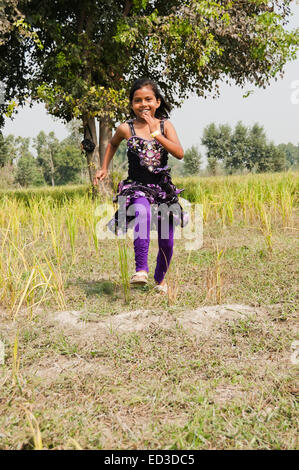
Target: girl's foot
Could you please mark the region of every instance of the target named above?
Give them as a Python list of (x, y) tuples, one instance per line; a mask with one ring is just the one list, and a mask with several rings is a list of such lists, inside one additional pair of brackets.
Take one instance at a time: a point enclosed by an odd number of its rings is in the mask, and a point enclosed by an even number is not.
[(167, 294), (168, 289), (167, 284), (165, 280), (162, 281), (162, 282), (154, 287), (154, 290), (157, 292)]
[(167, 294), (168, 291), (167, 284), (163, 284), (163, 285), (160, 284), (156, 286), (155, 285), (154, 290), (159, 293)]
[(148, 273), (145, 271), (138, 271), (131, 277), (130, 284), (133, 286), (142, 286), (147, 284), (148, 282)]

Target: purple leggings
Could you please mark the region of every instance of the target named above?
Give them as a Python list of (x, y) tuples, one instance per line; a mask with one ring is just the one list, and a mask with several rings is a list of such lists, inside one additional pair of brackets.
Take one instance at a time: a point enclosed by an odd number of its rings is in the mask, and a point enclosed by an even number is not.
[[(135, 257), (136, 271), (140, 271), (143, 270), (147, 272), (149, 271), (148, 266), (148, 252), (150, 240), (151, 212), (150, 204), (147, 198), (143, 197), (139, 197), (134, 200), (134, 204), (142, 204), (145, 209), (140, 211), (136, 207), (135, 217), (138, 217), (138, 221), (143, 227), (142, 233), (139, 234), (139, 223), (136, 224), (134, 228), (134, 243)], [(161, 283), (164, 278), (170, 263), (173, 253), (173, 242), (174, 228), (172, 223), (169, 224), (169, 234), (167, 238), (161, 238), (161, 224), (159, 220), (158, 227), (158, 241), (159, 249), (157, 257), (157, 261), (154, 278), (157, 283)]]

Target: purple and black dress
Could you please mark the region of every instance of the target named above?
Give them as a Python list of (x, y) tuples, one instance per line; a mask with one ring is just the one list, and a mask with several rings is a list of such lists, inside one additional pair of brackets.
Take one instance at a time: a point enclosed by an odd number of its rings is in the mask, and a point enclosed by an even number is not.
[[(119, 196), (126, 197), (126, 210), (138, 197), (145, 197), (150, 202), (152, 211), (151, 224), (151, 229), (157, 228), (156, 221), (162, 220), (159, 210), (159, 204), (167, 204), (168, 207), (172, 206), (170, 210), (170, 220), (173, 220), (174, 225), (181, 225), (183, 228), (188, 222), (188, 213), (184, 211), (182, 207), (179, 203), (178, 196), (184, 189), (177, 189), (171, 180), (170, 171), (172, 170), (167, 166), (168, 158), (168, 152), (156, 139), (148, 140), (136, 135), (134, 127), (133, 120), (128, 121), (132, 136), (127, 140), (128, 172), (128, 177), (118, 184), (117, 193), (113, 201), (117, 204)], [(112, 232), (126, 232), (129, 224), (135, 216), (125, 215), (126, 224), (124, 228), (118, 222), (120, 208), (107, 225)], [(164, 120), (160, 120), (160, 126), (162, 135), (164, 135)]]

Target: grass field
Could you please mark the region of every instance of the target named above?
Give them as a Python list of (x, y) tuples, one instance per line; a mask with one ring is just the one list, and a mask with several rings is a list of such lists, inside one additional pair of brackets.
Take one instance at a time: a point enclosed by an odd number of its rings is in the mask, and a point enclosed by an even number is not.
[(128, 280), (134, 271), (134, 256), (132, 240), (98, 240), (96, 230), (100, 217), (96, 209), (104, 199), (93, 202), (85, 187), (0, 193), (0, 308), (1, 316), (0, 345), (5, 353), (1, 368), (0, 449), (163, 449), (296, 449), (298, 385), (296, 381), (296, 325), (297, 293), (298, 173), (278, 174), (176, 179), (175, 184), (186, 189), (182, 195), (185, 199), (202, 204), (204, 228), (203, 246), (198, 250), (186, 251), (181, 240), (175, 240), (174, 256), (167, 276), (170, 289), (169, 296), (153, 293), (153, 276), (157, 251), (157, 240), (151, 240), (149, 256), (150, 282), (148, 287), (130, 290)]

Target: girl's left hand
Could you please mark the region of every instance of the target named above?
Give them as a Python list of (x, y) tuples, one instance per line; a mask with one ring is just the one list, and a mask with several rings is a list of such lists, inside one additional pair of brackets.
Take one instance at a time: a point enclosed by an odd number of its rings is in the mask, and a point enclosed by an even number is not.
[(150, 133), (152, 133), (159, 129), (159, 124), (154, 117), (151, 116), (150, 113), (143, 112), (142, 116), (143, 118), (147, 123), (149, 127)]

